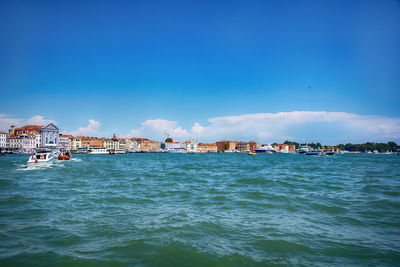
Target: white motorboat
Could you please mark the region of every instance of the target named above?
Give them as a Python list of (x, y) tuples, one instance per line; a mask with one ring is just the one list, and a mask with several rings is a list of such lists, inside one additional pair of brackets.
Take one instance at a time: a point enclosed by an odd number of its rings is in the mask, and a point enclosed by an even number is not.
[(299, 154), (305, 154), (310, 151), (309, 147), (306, 145), (301, 145), (297, 151)]
[(87, 150), (87, 154), (94, 154), (98, 155), (103, 154), (109, 154), (109, 151), (107, 149), (103, 148), (91, 148)]
[(52, 164), (57, 157), (58, 155), (57, 153), (50, 150), (42, 150), (38, 149), (34, 154), (30, 156), (27, 162), (28, 167), (29, 166), (33, 166), (48, 165)]
[(254, 151), (257, 153), (276, 153), (276, 152), (270, 144), (266, 145), (263, 145), (259, 148)]

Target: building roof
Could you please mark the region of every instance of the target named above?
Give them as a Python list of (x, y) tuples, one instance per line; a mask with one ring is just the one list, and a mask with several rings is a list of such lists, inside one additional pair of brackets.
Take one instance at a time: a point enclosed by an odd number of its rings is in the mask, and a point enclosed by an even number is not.
[(7, 133), (0, 131), (0, 134), (7, 134)]
[(64, 137), (71, 138), (75, 138), (75, 136), (71, 135), (69, 135), (59, 134), (59, 137)]
[(44, 126), (36, 125), (27, 125), (17, 128), (15, 128), (15, 131), (28, 130), (33, 130), (40, 131), (40, 129)]

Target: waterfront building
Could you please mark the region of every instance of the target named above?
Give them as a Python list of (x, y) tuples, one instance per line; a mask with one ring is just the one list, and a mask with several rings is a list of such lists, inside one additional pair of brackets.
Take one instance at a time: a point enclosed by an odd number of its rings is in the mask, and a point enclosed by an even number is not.
[(197, 152), (197, 142), (193, 140), (189, 140), (184, 143), (185, 144), (185, 148), (188, 153), (193, 153)]
[(237, 141), (227, 140), (217, 141), (216, 144), (219, 152), (220, 151), (224, 151), (229, 150), (231, 151), (236, 150), (236, 146), (238, 142)]
[(31, 134), (35, 136), (35, 148), (39, 148), (41, 145), (41, 128), (44, 126), (36, 125), (28, 125), (17, 128), (15, 128), (12, 124), (10, 131), (8, 132), (12, 132), (13, 135), (9, 135), (12, 136), (18, 136), (24, 134)]
[(124, 150), (125, 151), (129, 150), (127, 148), (127, 145), (129, 148), (129, 145), (127, 139), (123, 138), (121, 138), (118, 140), (119, 144), (119, 148)]
[(138, 147), (138, 143), (137, 141), (133, 139), (129, 139), (129, 144), (128, 151), (131, 152), (136, 152), (140, 150)]
[(184, 146), (186, 145), (180, 142), (165, 142), (165, 146), (164, 144), (165, 150), (169, 151), (170, 150), (175, 150), (179, 151), (184, 150), (186, 146)]
[(58, 147), (63, 150), (70, 150), (71, 145), (70, 144), (70, 137), (73, 137), (69, 135), (67, 135), (59, 134), (59, 143)]
[(259, 149), (261, 145), (262, 144), (255, 142), (257, 141), (252, 141), (249, 143), (250, 147), (250, 152), (254, 153), (256, 150), (257, 149)]
[(49, 123), (41, 128), (40, 130), (41, 138), (41, 147), (43, 147), (54, 148), (58, 146), (59, 140), (59, 130), (53, 123)]
[(31, 153), (34, 151), (35, 147), (35, 137), (34, 135), (29, 133), (24, 133), (26, 134), (21, 134), (17, 136), (8, 136), (6, 139), (6, 148), (11, 151), (18, 152)]
[(102, 147), (103, 147), (109, 150), (115, 150), (120, 149), (120, 145), (119, 141), (117, 141), (110, 139), (104, 139), (103, 142)]
[(197, 146), (197, 152), (202, 153), (213, 152), (217, 152), (218, 150), (218, 148), (216, 144), (214, 143), (199, 143)]
[(99, 148), (101, 148), (103, 147), (103, 143), (105, 138), (92, 137), (78, 136), (79, 139), (81, 139), (81, 147)]
[(82, 140), (80, 138), (73, 136), (71, 136), (70, 139), (70, 146), (69, 150), (72, 151), (76, 151), (80, 148), (82, 147)]
[(0, 148), (6, 148), (6, 141), (7, 133), (0, 131)]
[(150, 152), (152, 149), (152, 141), (148, 139), (144, 138), (133, 138), (130, 140), (136, 141), (137, 143), (137, 151)]
[(152, 151), (156, 151), (160, 149), (161, 147), (161, 143), (157, 141), (152, 141), (151, 148)]
[(237, 142), (236, 146), (236, 150), (240, 151), (238, 152), (243, 152), (247, 153), (250, 152), (250, 143), (246, 142)]

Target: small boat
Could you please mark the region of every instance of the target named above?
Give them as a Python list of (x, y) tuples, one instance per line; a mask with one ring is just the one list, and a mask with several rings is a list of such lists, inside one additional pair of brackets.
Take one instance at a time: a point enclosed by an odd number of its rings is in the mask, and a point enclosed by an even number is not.
[(320, 156), (325, 155), (322, 151), (309, 151), (304, 154), (306, 155), (316, 155)]
[(249, 152), (248, 155), (257, 155), (257, 153), (251, 152)]
[(325, 150), (325, 155), (334, 155), (335, 153), (335, 152), (331, 150), (327, 150), (326, 152)]
[(70, 160), (71, 156), (71, 153), (68, 151), (62, 151), (58, 156), (58, 160)]
[(87, 154), (98, 154), (96, 155), (104, 154), (108, 154), (110, 153), (106, 150), (108, 149), (102, 148), (91, 148), (87, 150)]
[(110, 149), (108, 150), (109, 154), (124, 154), (127, 152), (123, 149)]
[(46, 149), (40, 150), (42, 149), (38, 149), (34, 154), (30, 156), (27, 162), (28, 167), (29, 166), (33, 166), (48, 165), (53, 163), (57, 155), (57, 153), (51, 151), (51, 150)]

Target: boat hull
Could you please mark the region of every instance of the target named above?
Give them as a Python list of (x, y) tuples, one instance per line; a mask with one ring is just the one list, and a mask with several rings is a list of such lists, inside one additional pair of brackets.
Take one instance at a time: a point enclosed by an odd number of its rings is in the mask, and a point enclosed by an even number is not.
[(30, 166), (44, 166), (48, 165), (53, 164), (53, 163), (55, 159), (55, 157), (51, 157), (50, 159), (46, 160), (39, 160), (41, 159), (37, 160), (28, 160), (27, 165)]

